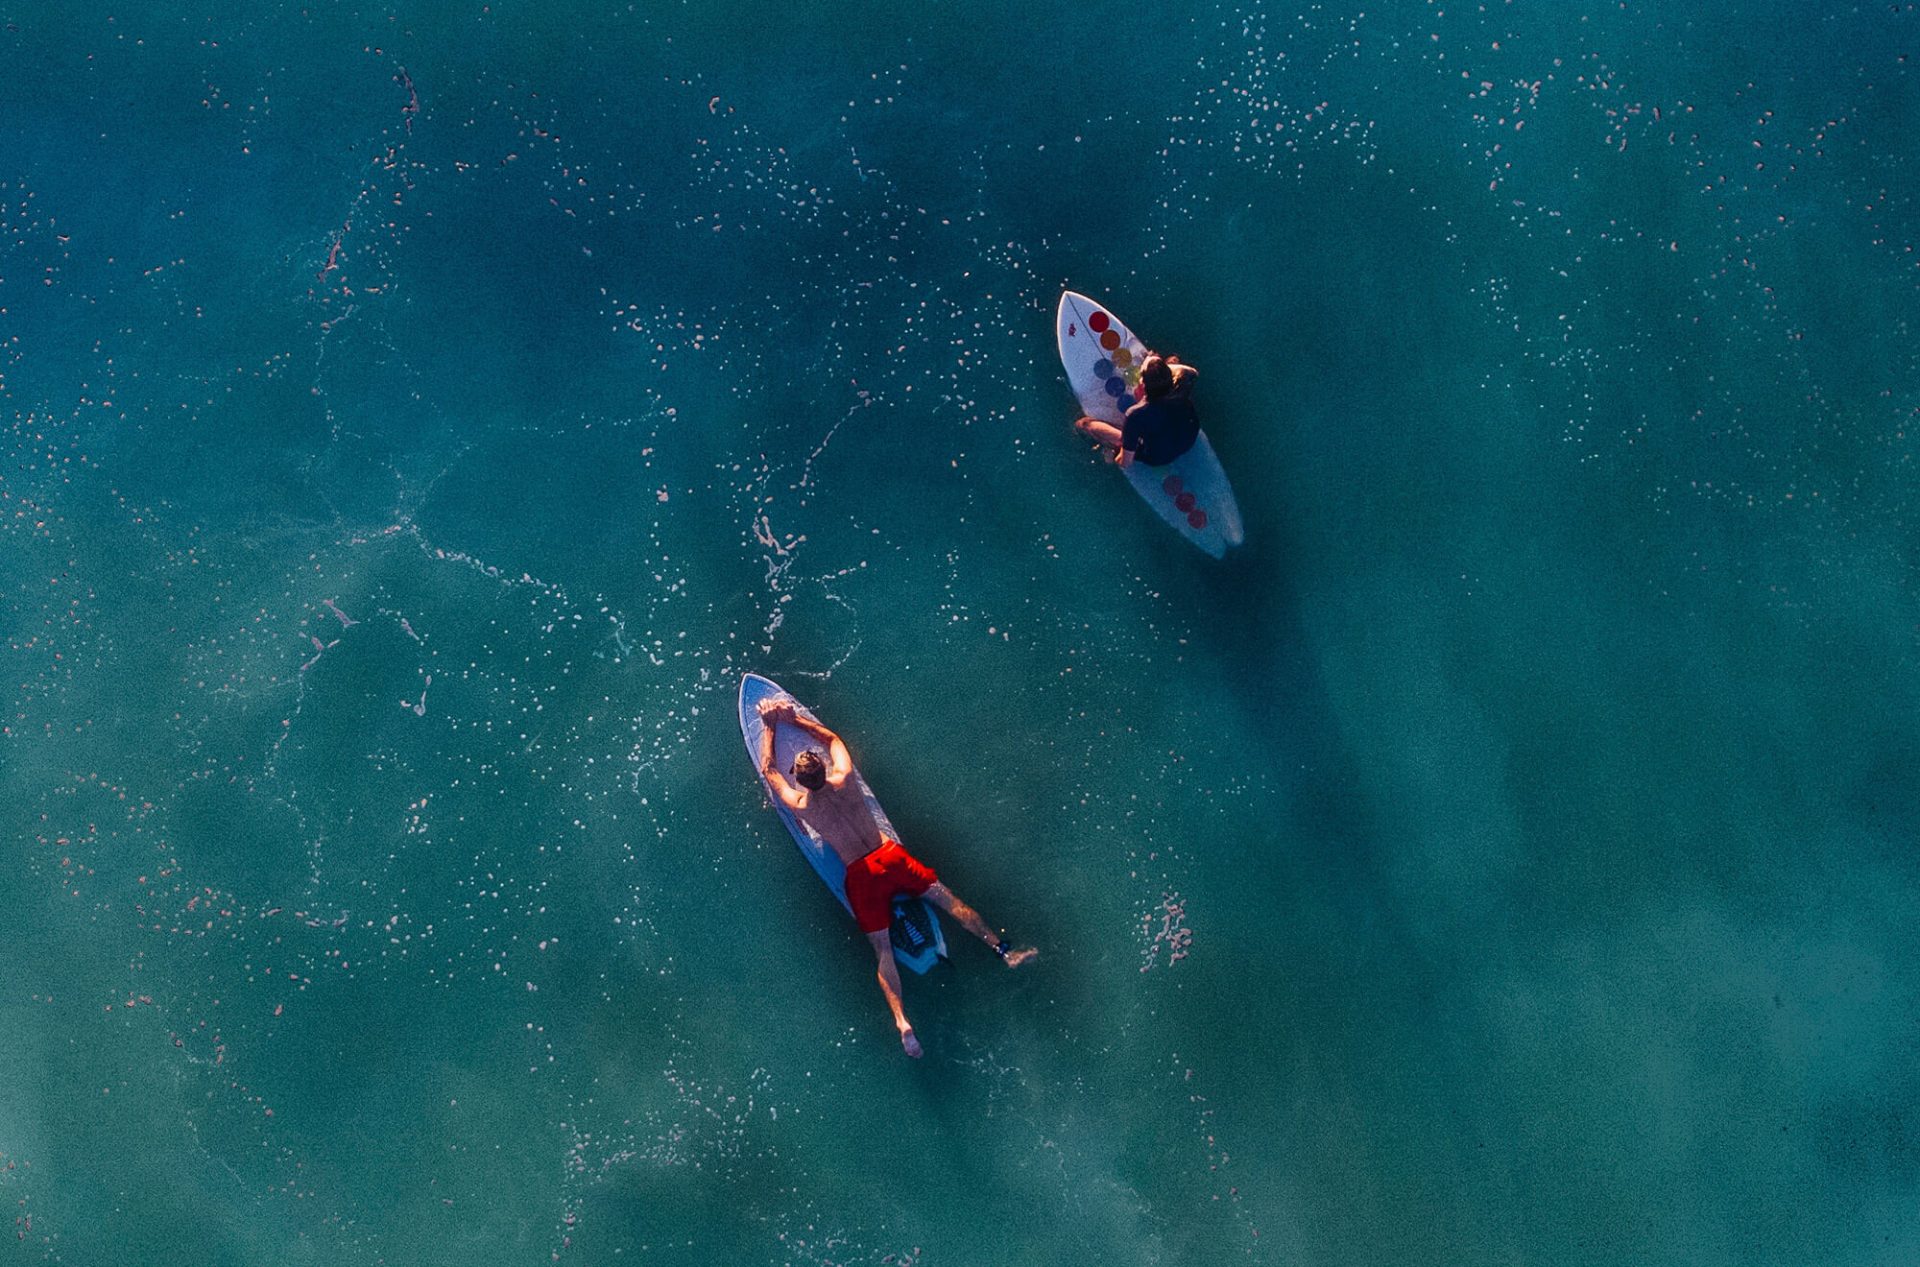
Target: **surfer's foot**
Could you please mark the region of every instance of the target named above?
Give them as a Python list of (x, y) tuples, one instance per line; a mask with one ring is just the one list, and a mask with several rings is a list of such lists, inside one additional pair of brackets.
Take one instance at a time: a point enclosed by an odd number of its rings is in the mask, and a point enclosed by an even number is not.
[(1033, 947), (1024, 947), (1011, 950), (1003, 957), (1009, 968), (1016, 968), (1038, 957), (1038, 950)]
[(923, 1050), (911, 1027), (904, 1027), (899, 1032), (903, 1048), (907, 1056), (918, 1059), (923, 1055)]

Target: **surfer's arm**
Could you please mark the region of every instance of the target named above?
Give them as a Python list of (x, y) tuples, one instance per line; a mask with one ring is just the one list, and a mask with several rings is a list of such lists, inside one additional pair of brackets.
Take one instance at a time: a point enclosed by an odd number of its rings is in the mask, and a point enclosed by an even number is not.
[(775, 757), (774, 727), (770, 725), (763, 729), (760, 751), (760, 768), (769, 785), (784, 805), (791, 809), (803, 809), (806, 803), (804, 793), (789, 782), (783, 772), (779, 770)]
[(836, 734), (829, 745), (830, 765), (826, 778), (829, 785), (835, 787), (843, 786), (853, 769), (849, 751), (843, 741)]
[(792, 722), (828, 748), (829, 764), (826, 779), (831, 786), (838, 787), (845, 783), (853, 768), (849, 750), (837, 734), (816, 720), (796, 714), (792, 717)]

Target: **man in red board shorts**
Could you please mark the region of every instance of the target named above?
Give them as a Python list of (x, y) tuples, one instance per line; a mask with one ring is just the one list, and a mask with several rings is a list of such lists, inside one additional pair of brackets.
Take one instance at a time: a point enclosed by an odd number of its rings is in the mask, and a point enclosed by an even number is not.
[[(884, 837), (861, 788), (849, 779), (854, 767), (843, 740), (823, 724), (797, 713), (789, 699), (768, 699), (758, 706), (764, 726), (760, 757), (762, 771), (781, 800), (807, 826), (830, 845), (846, 865), (845, 892), (850, 907), (877, 954), (879, 980), (907, 1055), (919, 1058), (923, 1051), (904, 1013), (899, 975), (891, 944), (892, 903), (897, 895), (923, 896), (985, 942), (1011, 967), (1017, 967), (1038, 955), (1033, 948), (1014, 948), (896, 841)], [(775, 765), (775, 728), (782, 722), (799, 727), (827, 749), (827, 759), (811, 749), (796, 756), (790, 778)]]

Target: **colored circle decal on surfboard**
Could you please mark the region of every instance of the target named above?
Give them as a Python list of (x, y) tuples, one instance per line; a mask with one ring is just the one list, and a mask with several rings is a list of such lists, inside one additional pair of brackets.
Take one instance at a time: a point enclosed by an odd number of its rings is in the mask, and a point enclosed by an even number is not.
[[(1137, 330), (1130, 330), (1122, 318), (1093, 297), (1070, 290), (1063, 292), (1053, 318), (1060, 361), (1084, 417), (1098, 419), (1116, 431), (1123, 429), (1122, 413), (1131, 413), (1135, 420), (1147, 407), (1138, 403), (1150, 395), (1139, 368), (1151, 357)], [(1239, 511), (1219, 456), (1213, 452), (1204, 431), (1195, 437), (1193, 447), (1171, 467), (1157, 467), (1138, 460), (1115, 467), (1151, 512), (1202, 553), (1216, 559), (1243, 542)]]

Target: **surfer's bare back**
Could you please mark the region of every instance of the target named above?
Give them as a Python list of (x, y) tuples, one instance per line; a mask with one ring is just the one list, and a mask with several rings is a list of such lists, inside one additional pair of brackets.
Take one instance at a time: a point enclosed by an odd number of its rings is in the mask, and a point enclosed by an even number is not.
[[(854, 766), (843, 740), (823, 724), (798, 712), (790, 699), (764, 699), (757, 708), (763, 724), (760, 769), (783, 804), (830, 846), (846, 865), (845, 892), (850, 908), (877, 955), (879, 980), (906, 1054), (917, 1058), (923, 1051), (904, 1012), (899, 973), (894, 959), (890, 930), (893, 900), (899, 895), (923, 896), (989, 945), (1011, 967), (1018, 967), (1039, 953), (1031, 947), (1016, 948), (989, 927), (977, 912), (940, 883), (936, 874), (883, 833), (861, 787), (849, 780)], [(780, 723), (795, 725), (823, 746), (827, 757), (809, 748), (796, 755), (790, 775), (777, 769), (774, 732)]]

